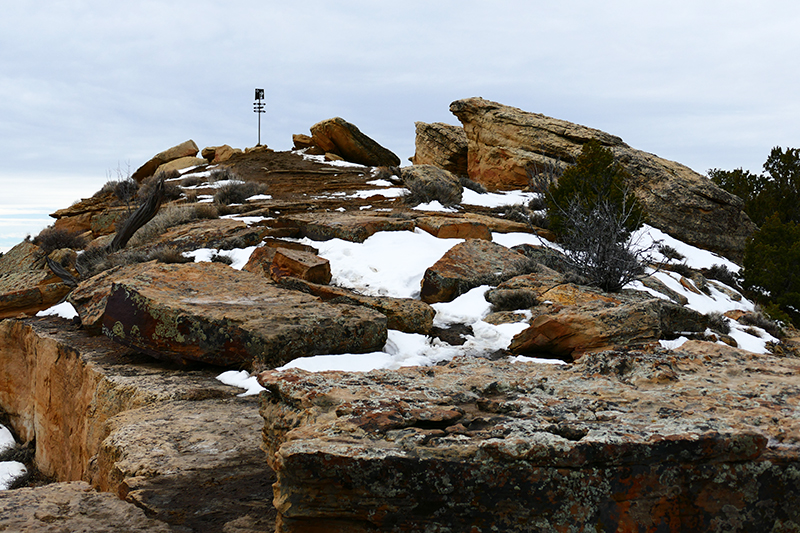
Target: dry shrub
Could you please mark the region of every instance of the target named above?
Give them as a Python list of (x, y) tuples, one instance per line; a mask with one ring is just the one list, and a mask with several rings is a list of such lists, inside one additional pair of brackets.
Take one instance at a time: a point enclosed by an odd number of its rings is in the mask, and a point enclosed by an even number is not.
[(82, 236), (82, 231), (71, 231), (50, 226), (41, 231), (33, 240), (33, 243), (39, 246), (44, 252), (49, 254), (52, 251), (64, 248), (79, 249), (83, 249), (88, 242), (86, 238)]
[(265, 193), (267, 189), (266, 185), (257, 182), (247, 181), (234, 181), (224, 185), (217, 190), (214, 196), (214, 203), (221, 205), (242, 204), (246, 199), (252, 196)]
[[(202, 204), (194, 204), (190, 205), (170, 205), (163, 208), (146, 224), (135, 233), (130, 241), (130, 245), (135, 247), (145, 245), (152, 241), (164, 233), (170, 228), (198, 220), (198, 213), (197, 206)], [(201, 212), (208, 214), (207, 208), (201, 208)]]

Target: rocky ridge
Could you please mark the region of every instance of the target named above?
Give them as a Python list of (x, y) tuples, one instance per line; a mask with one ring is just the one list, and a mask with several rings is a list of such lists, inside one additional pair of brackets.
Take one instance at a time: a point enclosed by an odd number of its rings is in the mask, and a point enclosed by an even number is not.
[[(476, 99), (454, 102), (465, 136), (455, 127), (417, 125), (419, 149), (412, 168), (396, 169), (399, 159), (374, 161), (387, 168), (333, 162), (359, 159), (347, 150), (359, 144), (385, 156), (355, 128), (340, 119), (312, 127), (317, 139), (301, 152), (274, 152), (265, 147), (236, 152), (222, 147), (202, 150), (202, 166), (184, 169), (170, 183), (181, 195), (161, 208), (199, 211), (203, 203), (231, 180), (213, 181), (213, 170), (267, 186), (267, 194), (224, 208), (229, 217), (185, 220), (106, 258), (111, 267), (94, 276), (82, 276), (73, 250), (46, 252), (26, 241), (0, 258), (0, 402), (22, 442), (35, 440), (37, 468), (61, 481), (82, 480), (129, 503), (114, 510), (150, 531), (674, 530), (792, 530), (800, 523), (793, 500), (796, 491), (799, 405), (794, 377), (800, 369), (794, 341), (787, 339), (765, 356), (714, 343), (737, 342), (722, 332), (709, 330), (709, 318), (685, 307), (686, 297), (656, 278), (643, 281), (649, 289), (613, 295), (580, 285), (554, 267), (546, 241), (512, 249), (492, 241), (503, 233), (546, 236), (546, 231), (506, 218), (508, 210), (463, 202), (460, 179), (464, 167), (471, 178), (499, 189), (515, 188), (513, 178), (531, 155), (511, 148), (504, 117), (517, 116), (508, 108)], [(448, 302), (487, 283), (488, 324), (527, 323), (500, 353), (481, 353), (433, 366), (361, 373), (269, 370), (301, 355), (381, 351), (390, 330), (426, 335), (430, 344), (457, 342), (459, 328), (435, 324), (435, 302)], [(437, 238), (458, 240), (422, 277), (419, 298), (373, 296), (335, 285), (329, 261), (308, 240), (366, 242), (372, 235), (422, 231)], [(675, 167), (625, 146), (616, 136), (521, 111), (526, 125), (520, 131), (536, 131), (551, 165), (574, 153), (581, 139), (604, 138), (636, 178), (662, 184)], [(82, 254), (106, 246), (124, 209), (111, 194), (99, 195), (54, 214), (58, 227), (81, 231), (91, 242)], [(738, 243), (702, 240), (721, 227), (710, 220), (724, 212), (725, 227), (749, 231), (735, 200), (703, 188), (681, 168), (670, 187), (685, 187), (719, 200), (711, 218), (698, 216), (694, 241), (735, 256)], [(214, 378), (223, 367), (256, 370), (266, 391), (259, 400), (240, 397)], [(431, 189), (450, 210), (414, 208), (402, 200), (403, 189), (417, 190), (420, 173), (442, 177)], [(200, 249), (248, 250), (249, 262), (235, 268), (218, 263), (173, 262)], [(156, 155), (142, 174), (165, 164), (194, 165), (198, 149), (192, 141)], [(737, 292), (695, 272), (678, 277), (685, 288), (742, 299)], [(67, 294), (79, 315), (73, 320), (25, 317), (52, 306)], [(48, 488), (95, 508), (86, 485)], [(0, 509), (19, 509), (30, 504), (28, 493), (0, 495)], [(78, 280), (77, 288), (50, 272), (45, 258), (56, 261)], [(664, 193), (661, 200), (692, 218), (691, 203)], [(560, 358), (571, 366), (532, 364), (513, 355)], [(686, 334), (696, 339), (667, 351), (658, 341)], [(459, 157), (430, 155), (436, 150), (462, 154), (467, 142), (466, 168)], [(336, 150), (313, 158), (309, 153), (331, 141)], [(495, 149), (475, 141), (501, 139)]]

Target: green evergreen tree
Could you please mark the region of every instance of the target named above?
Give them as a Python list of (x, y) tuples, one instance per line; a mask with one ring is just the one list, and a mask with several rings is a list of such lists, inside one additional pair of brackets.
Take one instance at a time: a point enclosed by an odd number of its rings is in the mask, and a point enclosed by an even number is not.
[(630, 176), (614, 158), (613, 152), (596, 140), (591, 140), (584, 145), (574, 165), (566, 169), (558, 180), (557, 184), (551, 187), (547, 196), (548, 211), (551, 229), (560, 237), (567, 230), (566, 215), (571, 205), (577, 203), (585, 213), (591, 212), (601, 202), (608, 202), (619, 216), (624, 210), (629, 212), (624, 224), (626, 232), (618, 237), (621, 241), (627, 239), (630, 234), (641, 226), (644, 220), (644, 213), (639, 203), (629, 191), (626, 184)]
[(752, 291), (756, 299), (765, 304), (774, 303), (789, 317), (796, 326), (800, 326), (800, 226), (792, 221), (782, 222), (778, 213), (774, 213), (763, 225), (747, 245), (743, 264), (743, 287)]

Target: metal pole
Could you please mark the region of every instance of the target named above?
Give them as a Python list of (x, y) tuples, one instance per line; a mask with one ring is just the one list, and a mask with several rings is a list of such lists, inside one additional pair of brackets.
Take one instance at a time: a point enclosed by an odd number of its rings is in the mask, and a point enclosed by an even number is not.
[(260, 135), (261, 131), (261, 121), (260, 117), (262, 113), (266, 113), (264, 109), (265, 105), (263, 102), (264, 96), (264, 89), (255, 88), (255, 93), (254, 112), (258, 114), (258, 142), (257, 146), (261, 146), (261, 139)]

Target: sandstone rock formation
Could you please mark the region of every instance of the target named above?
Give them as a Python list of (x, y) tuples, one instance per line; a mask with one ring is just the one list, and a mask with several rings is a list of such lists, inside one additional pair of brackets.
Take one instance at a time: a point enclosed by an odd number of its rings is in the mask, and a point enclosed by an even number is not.
[(415, 138), (415, 153), (411, 160), (414, 165), (420, 165), (427, 164), (436, 166), (446, 170), (458, 176), (468, 176), (467, 160), (468, 150), (467, 138), (463, 128), (443, 123), (433, 123), (415, 122), (416, 133)]
[(404, 184), (410, 190), (410, 196), (415, 203), (436, 201), (445, 206), (455, 205), (461, 203), (463, 188), (458, 177), (447, 171), (432, 165), (416, 165), (409, 167), (400, 168), (400, 176)]
[(478, 98), (453, 101), (450, 108), (463, 124), (468, 141), (468, 170), (470, 178), (491, 188), (504, 190), (523, 188), (529, 185), (529, 173), (537, 163), (541, 169), (548, 165), (561, 167), (574, 161), (586, 141), (596, 139), (611, 150), (632, 176), (631, 188), (647, 213), (650, 224), (683, 241), (734, 258), (741, 258), (746, 240), (756, 228), (742, 210), (743, 204), (740, 199), (716, 186), (713, 182), (682, 165), (630, 147), (617, 137), (601, 131)]
[(330, 212), (326, 213), (313, 213), (282, 216), (278, 221), (283, 227), (292, 227), (297, 229), (297, 236), (302, 236), (321, 241), (337, 238), (354, 242), (363, 242), (370, 236), (380, 231), (395, 231), (414, 230), (414, 221), (407, 217), (395, 217), (385, 216), (381, 213), (359, 212)]
[(277, 531), (284, 533), (317, 530), (363, 532), (445, 530), (557, 531), (563, 530), (642, 531), (748, 531), (791, 530), (800, 526), (800, 510), (785, 493), (795, 494), (798, 456), (795, 444), (800, 436), (800, 399), (794, 377), (800, 369), (799, 360), (759, 356), (714, 344), (715, 355), (709, 359), (701, 350), (710, 343), (695, 343), (671, 355), (610, 352), (590, 356), (567, 368), (474, 359), (426, 368), (409, 368), (356, 375), (343, 373), (264, 372), (259, 379), (269, 392), (262, 397), (265, 451), (276, 474), (275, 504), (279, 514)]
[[(70, 288), (46, 266), (45, 261), (46, 254), (37, 246), (25, 240), (0, 257), (0, 319), (17, 316), (21, 314), (31, 315), (41, 310), (46, 309), (57, 303), (70, 292)], [(53, 251), (54, 256), (58, 253)]]
[(482, 285), (496, 284), (523, 273), (530, 265), (529, 260), (524, 256), (501, 245), (479, 239), (471, 239), (455, 246), (425, 272), (421, 285), (420, 297), (425, 303), (447, 302), (475, 287)]
[(395, 154), (364, 134), (354, 125), (339, 117), (335, 117), (315, 124), (311, 127), (311, 131), (314, 145), (318, 147), (325, 152), (329, 152), (340, 156), (348, 161), (370, 166), (399, 166), (400, 160)]
[(130, 177), (140, 183), (149, 177), (155, 175), (159, 167), (167, 163), (183, 158), (197, 156), (199, 149), (193, 140), (189, 140), (163, 151), (157, 154), (147, 162), (137, 169)]
[(226, 144), (225, 145), (208, 147), (204, 148), (201, 152), (202, 157), (208, 162), (212, 164), (218, 164), (227, 161), (235, 154), (243, 153), (241, 149), (235, 149)]
[[(139, 531), (271, 531), (274, 527), (274, 510), (271, 503), (273, 475), (258, 448), (260, 420), (254, 398), (237, 398), (229, 387), (216, 380), (217, 369), (196, 370), (167, 368), (104, 337), (92, 337), (63, 319), (51, 317), (0, 321), (0, 404), (22, 441), (35, 441), (37, 467), (45, 474), (61, 480), (82, 480), (110, 494), (86, 493), (86, 484), (56, 484), (47, 489), (0, 492), (0, 527), (10, 527), (12, 516), (27, 525), (18, 531), (53, 531), (54, 524), (64, 527), (63, 531)], [(141, 509), (154, 519), (144, 521)], [(176, 529), (159, 527), (165, 522)]]
[(172, 531), (165, 523), (146, 516), (143, 510), (110, 494), (94, 491), (87, 483), (78, 481), (67, 483), (58, 483), (35, 488), (24, 488), (0, 494), (0, 516), (2, 516), (2, 528), (7, 531), (29, 532), (33, 533), (49, 531), (109, 533), (119, 532), (122, 528), (131, 533), (168, 533)]
[(106, 304), (103, 322), (103, 332), (117, 341), (157, 357), (206, 362), (222, 366), (238, 365), (247, 368), (278, 367), (297, 357), (320, 354), (369, 352), (381, 349), (387, 340), (386, 318), (378, 313), (358, 306), (325, 304), (310, 296), (278, 287), (253, 274), (237, 271), (219, 263), (195, 263), (176, 265), (150, 263), (141, 266), (136, 273), (113, 284)]

